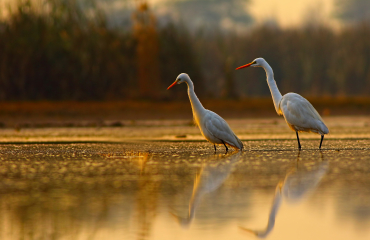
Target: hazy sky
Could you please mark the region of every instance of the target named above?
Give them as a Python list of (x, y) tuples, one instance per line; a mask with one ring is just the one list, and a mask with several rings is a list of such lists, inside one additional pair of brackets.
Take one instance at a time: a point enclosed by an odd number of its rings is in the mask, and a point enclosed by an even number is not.
[[(335, 27), (338, 25), (338, 21), (333, 17), (334, 3), (335, 0), (250, 0), (250, 4), (248, 5), (248, 9), (250, 13), (257, 23), (268, 21), (273, 19), (277, 21), (282, 27), (289, 27), (296, 26), (300, 24), (313, 18), (317, 21), (322, 21), (331, 25)], [(148, 0), (155, 5), (159, 5), (169, 0)]]
[[(333, 13), (334, 0), (250, 0), (250, 4), (246, 5), (249, 12), (255, 20), (255, 22), (260, 23), (274, 19), (283, 27), (287, 27), (296, 26), (303, 22), (312, 21), (322, 21), (335, 27), (338, 25), (338, 21), (332, 17)], [(95, 0), (98, 2), (108, 2), (111, 6), (110, 8), (115, 10), (122, 6), (133, 5), (139, 1), (135, 0)], [(158, 9), (158, 10), (172, 0), (148, 0), (148, 2)], [(0, 0), (0, 7), (5, 5), (10, 2), (17, 2), (13, 0)], [(41, 0), (33, 0), (37, 2)]]
[(318, 21), (323, 21), (336, 26), (337, 22), (332, 16), (333, 14), (334, 0), (259, 0), (253, 0), (250, 9), (251, 14), (255, 18), (257, 22), (262, 22), (271, 18), (275, 18), (281, 26), (285, 27), (290, 26), (294, 26), (298, 25), (303, 22), (315, 19)]

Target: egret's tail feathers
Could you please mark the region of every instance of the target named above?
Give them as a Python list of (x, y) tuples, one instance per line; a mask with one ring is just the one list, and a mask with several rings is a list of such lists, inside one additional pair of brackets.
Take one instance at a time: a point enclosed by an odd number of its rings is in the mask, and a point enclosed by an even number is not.
[(225, 142), (230, 146), (234, 148), (234, 149), (243, 150), (244, 146), (241, 140), (235, 135), (234, 134), (235, 139), (236, 140), (231, 143), (229, 142)]
[(237, 140), (238, 144), (238, 146), (239, 150), (243, 150), (244, 146), (242, 142), (239, 138), (235, 136)]
[(320, 127), (320, 134), (324, 135), (322, 134), (328, 134), (329, 133), (329, 129), (328, 128), (325, 124), (324, 122), (320, 121), (319, 125)]
[(323, 126), (326, 127), (322, 130), (325, 130), (323, 132), (324, 134), (328, 134), (329, 132), (329, 130), (326, 125)]

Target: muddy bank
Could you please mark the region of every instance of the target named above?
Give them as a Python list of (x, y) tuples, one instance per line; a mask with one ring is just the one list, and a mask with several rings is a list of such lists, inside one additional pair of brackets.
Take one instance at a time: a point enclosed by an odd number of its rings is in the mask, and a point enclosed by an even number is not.
[[(0, 127), (7, 128), (29, 128), (52, 127), (118, 127), (126, 125), (131, 121), (157, 119), (161, 120), (170, 119), (192, 119), (192, 115), (189, 101), (185, 100), (181, 102), (174, 102), (164, 101), (160, 102), (138, 101), (91, 102), (49, 102), (45, 101), (35, 102), (0, 102)], [(264, 98), (254, 98), (239, 100), (202, 100), (203, 105), (207, 108), (218, 113), (225, 118), (239, 119), (244, 118), (256, 118), (277, 117), (270, 97)], [(370, 98), (308, 98), (323, 117), (328, 116), (351, 115), (351, 116), (370, 115)]]

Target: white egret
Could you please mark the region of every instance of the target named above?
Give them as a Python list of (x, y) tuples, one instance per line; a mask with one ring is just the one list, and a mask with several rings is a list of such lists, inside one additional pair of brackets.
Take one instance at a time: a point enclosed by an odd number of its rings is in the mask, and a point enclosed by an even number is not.
[(229, 126), (225, 120), (217, 114), (211, 111), (204, 108), (194, 92), (194, 87), (193, 83), (190, 78), (186, 73), (182, 73), (176, 78), (175, 82), (168, 87), (167, 90), (171, 88), (177, 84), (186, 83), (188, 87), (188, 94), (190, 101), (192, 109), (194, 120), (197, 126), (198, 125), (202, 135), (210, 142), (214, 144), (215, 152), (216, 150), (216, 144), (224, 144), (227, 153), (228, 149), (227, 145), (228, 145), (236, 149), (243, 150), (243, 144), (240, 140), (234, 133)]
[(298, 132), (312, 132), (317, 133), (321, 135), (321, 139), (319, 147), (320, 150), (324, 138), (324, 134), (328, 134), (330, 132), (319, 114), (311, 104), (310, 102), (300, 95), (295, 93), (288, 93), (282, 96), (278, 88), (274, 79), (273, 71), (269, 64), (262, 58), (258, 58), (250, 63), (236, 68), (236, 70), (248, 67), (261, 67), (265, 70), (267, 78), (267, 82), (272, 96), (276, 112), (280, 115), (283, 115), (288, 125), (292, 130), (296, 132), (297, 139), (298, 143), (298, 148), (301, 149), (301, 146), (298, 134)]

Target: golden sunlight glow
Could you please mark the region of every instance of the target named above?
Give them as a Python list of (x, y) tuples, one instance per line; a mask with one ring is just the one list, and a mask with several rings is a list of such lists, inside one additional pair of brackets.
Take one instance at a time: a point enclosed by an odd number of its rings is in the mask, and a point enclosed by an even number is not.
[(320, 21), (335, 27), (339, 23), (332, 17), (334, 8), (334, 0), (302, 0), (298, 1), (292, 0), (262, 0), (264, 1), (251, 0), (253, 1), (249, 9), (252, 15), (255, 19), (257, 23), (261, 23), (272, 20), (276, 20), (279, 25), (283, 27), (292, 27), (312, 21)]
[[(314, 23), (320, 22), (325, 23), (336, 28), (339, 24), (333, 16), (335, 0), (261, 0), (251, 0), (250, 4), (247, 6), (250, 13), (255, 20), (256, 23), (263, 23), (269, 21), (276, 21), (281, 27), (293, 27), (298, 26), (301, 24), (309, 23), (311, 21), (315, 21)], [(168, 0), (148, 0), (148, 2), (156, 6), (160, 6), (161, 4), (165, 4)]]
[[(257, 24), (271, 21), (276, 22), (282, 27), (293, 27), (312, 22), (315, 23), (321, 22), (329, 25), (329, 26), (338, 27), (339, 23), (333, 16), (335, 0), (302, 0), (298, 1), (294, 0), (251, 0), (250, 4), (246, 6)], [(13, 5), (17, 1), (9, 0), (0, 0), (0, 12), (3, 17), (7, 15), (7, 10), (6, 6)], [(155, 7), (157, 11), (161, 12), (161, 7), (166, 5), (169, 0), (147, 0), (148, 3)], [(111, 2), (115, 9), (120, 7), (134, 4), (136, 0), (121, 1), (117, 0)], [(30, 0), (34, 2), (40, 2), (43, 0)], [(99, 3), (105, 0), (95, 0)]]

